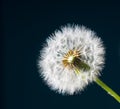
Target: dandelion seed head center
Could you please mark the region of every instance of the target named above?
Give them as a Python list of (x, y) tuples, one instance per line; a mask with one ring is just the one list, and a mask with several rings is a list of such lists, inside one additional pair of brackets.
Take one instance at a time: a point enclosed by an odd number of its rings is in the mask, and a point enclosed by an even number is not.
[(72, 63), (74, 59), (74, 56), (72, 55), (68, 57), (68, 63)]
[(75, 67), (74, 62), (75, 64), (76, 58), (79, 58), (80, 56), (80, 52), (77, 50), (69, 50), (64, 56), (62, 61), (64, 66), (64, 67), (68, 67), (71, 68)]

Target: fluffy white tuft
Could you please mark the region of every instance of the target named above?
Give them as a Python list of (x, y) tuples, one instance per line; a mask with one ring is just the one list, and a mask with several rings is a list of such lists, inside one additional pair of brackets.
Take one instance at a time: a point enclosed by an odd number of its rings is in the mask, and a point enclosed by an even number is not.
[[(52, 89), (60, 93), (65, 94), (69, 94), (71, 95), (78, 92), (82, 91), (90, 82), (94, 81), (95, 78), (100, 75), (100, 71), (102, 70), (104, 63), (104, 56), (105, 52), (102, 41), (101, 40), (94, 32), (87, 28), (83, 26), (74, 25), (74, 26), (67, 25), (67, 26), (61, 28), (61, 30), (58, 30), (48, 38), (44, 47), (40, 52), (40, 57), (38, 61), (38, 64), (41, 76), (42, 76), (45, 81), (50, 87)], [(90, 70), (88, 71), (80, 71), (82, 72), (78, 75), (75, 74), (74, 70), (70, 70), (64, 67), (62, 61), (63, 58), (66, 53), (70, 50), (73, 50), (71, 49), (76, 49), (81, 51), (81, 59), (90, 66)]]

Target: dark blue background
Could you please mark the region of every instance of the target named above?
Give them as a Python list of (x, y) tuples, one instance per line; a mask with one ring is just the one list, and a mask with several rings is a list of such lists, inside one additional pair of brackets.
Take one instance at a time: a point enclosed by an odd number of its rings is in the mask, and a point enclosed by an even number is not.
[(57, 94), (49, 89), (43, 82), (41, 77), (39, 77), (37, 66), (37, 60), (39, 55), (39, 51), (42, 47), (42, 45), (47, 37), (62, 25), (69, 23), (81, 24), (86, 26), (97, 32), (98, 36), (100, 36), (104, 42), (106, 49), (106, 62), (105, 67), (102, 73), (101, 79), (113, 89), (120, 94), (120, 59), (120, 4), (114, 1), (102, 2), (81, 2), (83, 1), (75, 2), (50, 2), (46, 1), (42, 2), (39, 0), (27, 0), (23, 1), (19, 0), (4, 0), (2, 5), (3, 31), (3, 39), (2, 44), (3, 52), (3, 68), (1, 98), (1, 109), (48, 109), (46, 108), (53, 109), (65, 109), (63, 108), (70, 109), (89, 109), (120, 109), (120, 104), (116, 101), (110, 96), (102, 89), (94, 83), (88, 86), (85, 91), (80, 94), (71, 96), (64, 96)]

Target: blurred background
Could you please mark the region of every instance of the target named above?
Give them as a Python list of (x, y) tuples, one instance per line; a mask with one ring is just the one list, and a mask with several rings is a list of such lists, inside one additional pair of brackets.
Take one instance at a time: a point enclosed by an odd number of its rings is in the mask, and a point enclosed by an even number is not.
[(84, 1), (74, 2), (70, 1), (66, 2), (58, 1), (54, 2), (50, 1), (30, 0), (4, 0), (2, 4), (2, 17), (3, 35), (1, 43), (2, 50), (3, 62), (2, 67), (1, 80), (1, 87), (0, 91), (1, 97), (0, 96), (1, 102), (1, 109), (63, 109), (74, 109), (72, 108), (87, 109), (89, 108), (94, 109), (120, 109), (120, 104), (110, 96), (102, 89), (94, 83), (90, 84), (84, 91), (77, 95), (69, 96), (63, 96), (52, 91), (44, 83), (38, 72), (37, 63), (38, 56), (43, 44), (48, 36), (61, 26), (69, 23), (72, 24), (77, 24), (86, 26), (90, 28), (96, 32), (98, 36), (102, 38), (104, 45), (106, 49), (106, 61), (105, 67), (100, 78), (109, 86), (120, 95), (120, 70), (119, 72), (120, 64), (120, 2), (110, 1), (106, 2), (98, 1), (94, 2), (90, 1)]

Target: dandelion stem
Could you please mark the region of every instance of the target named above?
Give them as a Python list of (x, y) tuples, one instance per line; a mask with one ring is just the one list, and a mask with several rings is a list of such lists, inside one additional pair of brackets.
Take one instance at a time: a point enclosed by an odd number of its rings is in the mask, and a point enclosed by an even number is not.
[(109, 87), (103, 82), (98, 78), (96, 78), (95, 82), (102, 88), (107, 92), (109, 93), (107, 94), (109, 94), (120, 103), (120, 96)]

